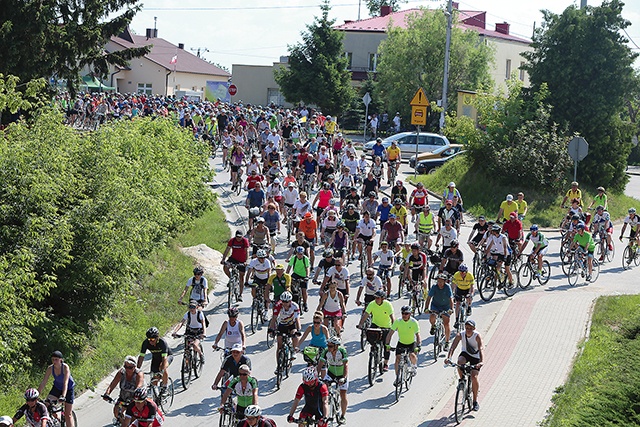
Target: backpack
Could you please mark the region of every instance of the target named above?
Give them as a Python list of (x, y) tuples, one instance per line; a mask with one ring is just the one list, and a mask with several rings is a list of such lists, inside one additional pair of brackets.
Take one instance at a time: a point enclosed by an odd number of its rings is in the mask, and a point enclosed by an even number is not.
[[(204, 322), (205, 326), (208, 327), (209, 327), (209, 322), (206, 316), (203, 311), (198, 311), (198, 313), (202, 315)], [(186, 313), (188, 318), (187, 321), (187, 327), (191, 327), (189, 326), (191, 323), (191, 315), (190, 311)]]

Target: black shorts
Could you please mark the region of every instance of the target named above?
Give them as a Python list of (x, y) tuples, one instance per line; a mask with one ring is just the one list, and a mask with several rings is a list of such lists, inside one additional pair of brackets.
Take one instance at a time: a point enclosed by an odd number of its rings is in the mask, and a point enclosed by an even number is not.
[(292, 280), (299, 280), (301, 289), (308, 289), (308, 278), (304, 278), (300, 276), (295, 273), (291, 274)]
[(399, 342), (396, 345), (396, 349), (395, 351), (396, 355), (400, 355), (406, 352), (414, 352), (416, 347), (415, 342), (414, 342), (410, 344), (403, 344)]
[(375, 296), (373, 294), (369, 295), (370, 294), (365, 294), (364, 299), (364, 305), (365, 307), (368, 306), (369, 303), (375, 300)]
[(423, 269), (412, 269), (411, 272), (411, 277), (414, 282), (417, 282), (423, 279)]
[(320, 217), (326, 208), (316, 207), (316, 213), (318, 218), (320, 218)]
[(238, 172), (238, 171), (240, 168), (240, 166), (236, 165), (230, 165), (231, 172)]
[(264, 279), (256, 278), (258, 277), (253, 277), (253, 283), (249, 284), (250, 287), (257, 286), (263, 286), (267, 284), (268, 280), (268, 278)]
[(373, 246), (373, 236), (369, 236), (359, 235), (358, 238), (362, 240), (364, 244), (365, 244), (368, 246)]
[[(346, 289), (337, 288), (337, 292), (338, 291), (342, 293), (345, 300), (346, 303), (346, 300), (349, 296), (348, 290), (345, 288)], [(365, 296), (365, 302), (366, 300), (366, 294)]]
[[(74, 387), (71, 387), (67, 389), (67, 393), (64, 397), (65, 402), (71, 404), (75, 403), (74, 402), (75, 395), (74, 394)], [(52, 387), (51, 391), (50, 389), (49, 395), (51, 395), (59, 399), (62, 394), (62, 390), (57, 389), (56, 387)]]
[(478, 245), (482, 239), (483, 238), (483, 234), (479, 233), (470, 241), (475, 245)]
[[(160, 357), (152, 357), (151, 363), (150, 372), (155, 373), (159, 372), (161, 371), (160, 366), (162, 362), (162, 358)], [(169, 365), (171, 364), (173, 359), (173, 355), (168, 355), (167, 357), (167, 361)]]
[(305, 240), (309, 243), (309, 247), (310, 253), (315, 253), (315, 250), (314, 250), (316, 238), (309, 238), (305, 237)]
[(277, 329), (277, 331), (283, 334), (286, 334), (291, 335), (291, 334), (295, 329), (296, 331), (296, 327), (295, 323), (293, 323), (289, 325), (282, 324), (278, 324)]
[[(460, 353), (460, 357), (461, 356), (465, 358), (467, 362), (471, 363), (473, 365), (480, 363), (480, 359), (477, 357), (475, 357), (464, 351)], [(480, 368), (475, 368), (475, 370), (480, 370)]]
[(284, 206), (288, 208), (293, 208), (293, 204), (284, 203)]
[(470, 295), (470, 289), (462, 290), (456, 287), (455, 292), (455, 297), (456, 301), (462, 301), (462, 299)]
[(243, 273), (246, 272), (246, 266), (244, 262), (240, 262), (232, 258), (228, 258), (227, 261), (228, 262), (231, 264), (235, 265), (238, 267), (238, 271)]

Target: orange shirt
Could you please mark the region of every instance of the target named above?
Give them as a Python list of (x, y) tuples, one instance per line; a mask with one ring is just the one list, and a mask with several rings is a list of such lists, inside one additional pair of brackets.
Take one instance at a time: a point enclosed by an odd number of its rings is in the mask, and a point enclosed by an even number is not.
[(314, 239), (316, 236), (317, 222), (313, 219), (312, 218), (309, 222), (305, 219), (303, 219), (299, 224), (299, 231), (303, 232), (304, 233), (306, 238), (309, 239)]

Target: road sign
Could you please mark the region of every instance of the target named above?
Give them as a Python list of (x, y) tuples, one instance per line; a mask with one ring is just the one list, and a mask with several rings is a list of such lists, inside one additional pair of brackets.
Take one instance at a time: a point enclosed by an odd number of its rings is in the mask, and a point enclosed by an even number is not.
[(228, 87), (228, 91), (230, 95), (234, 96), (237, 92), (237, 87), (233, 84), (232, 84)]
[(421, 106), (425, 107), (429, 105), (429, 102), (425, 93), (423, 89), (421, 88), (420, 87), (412, 99), (410, 103), (411, 106)]
[(364, 104), (364, 105), (368, 107), (372, 99), (368, 91), (363, 97), (362, 100)]
[(575, 162), (583, 160), (587, 156), (588, 152), (588, 144), (586, 140), (582, 137), (575, 137), (568, 143), (568, 152), (570, 156)]
[(426, 126), (427, 110), (427, 106), (412, 106), (411, 124), (413, 125)]

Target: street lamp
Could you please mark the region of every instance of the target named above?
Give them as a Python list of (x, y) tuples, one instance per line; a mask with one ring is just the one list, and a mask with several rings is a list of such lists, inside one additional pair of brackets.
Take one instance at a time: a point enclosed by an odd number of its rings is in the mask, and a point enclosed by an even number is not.
[(444, 71), (442, 97), (442, 109), (439, 122), (440, 132), (442, 135), (445, 124), (445, 116), (447, 108), (448, 77), (449, 71), (450, 50), (452, 23), (452, 0), (447, 0), (447, 11), (444, 13), (447, 19), (446, 38), (445, 48)]

